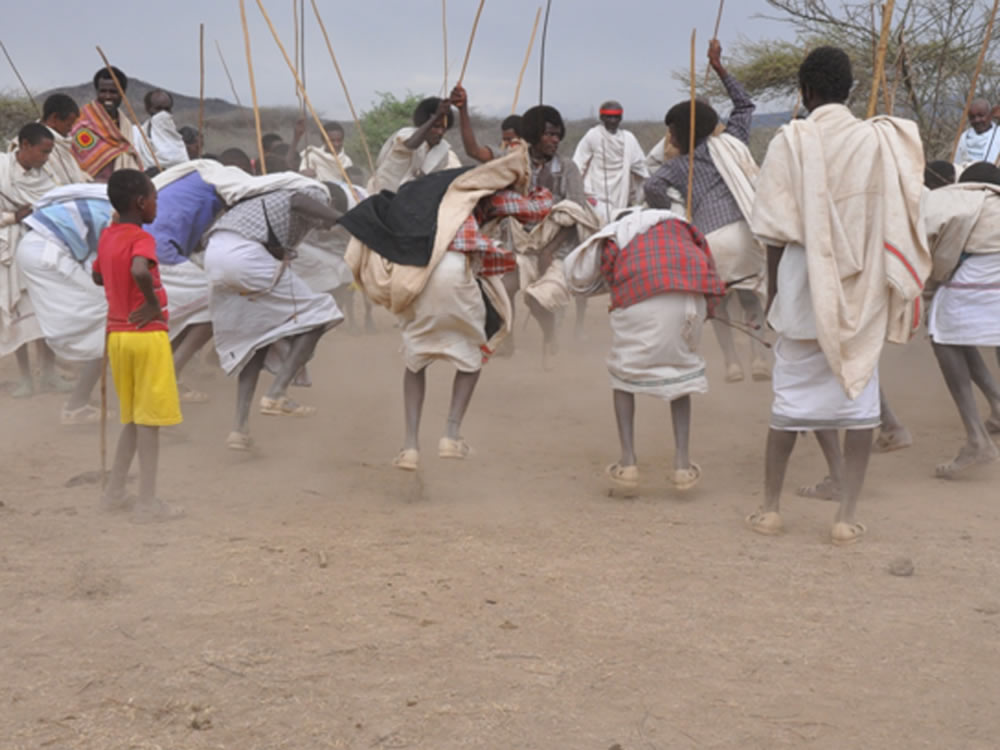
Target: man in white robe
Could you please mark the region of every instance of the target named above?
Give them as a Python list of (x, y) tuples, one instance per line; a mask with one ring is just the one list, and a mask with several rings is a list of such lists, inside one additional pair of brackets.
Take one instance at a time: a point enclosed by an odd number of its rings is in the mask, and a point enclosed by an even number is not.
[[(147, 92), (144, 102), (149, 118), (141, 124), (142, 133), (136, 131), (132, 138), (145, 170), (155, 166), (164, 169), (181, 164), (189, 160), (187, 147), (174, 121), (172, 113), (173, 100), (169, 93), (160, 89)], [(147, 145), (147, 140), (152, 147), (155, 157)]]
[[(850, 61), (841, 49), (820, 46), (806, 57), (799, 70), (802, 98), (811, 116), (783, 127), (772, 141), (761, 169), (751, 223), (754, 235), (768, 247), (769, 322), (779, 335), (775, 348), (774, 397), (765, 461), (765, 497), (762, 507), (746, 519), (756, 533), (774, 535), (783, 531), (779, 505), (784, 477), (798, 432), (815, 431), (838, 493), (839, 505), (830, 537), (835, 545), (858, 542), (867, 529), (854, 518), (870, 455), (874, 428), (881, 423), (877, 365), (884, 341), (905, 342), (920, 323), (920, 295), (931, 265), (920, 213), (923, 176), (923, 150), (915, 123), (887, 117), (861, 122), (844, 105), (854, 81)], [(837, 433), (845, 429), (843, 455)]]
[(413, 127), (402, 128), (392, 135), (383, 145), (376, 160), (376, 170), (368, 186), (369, 193), (375, 193), (384, 190), (396, 191), (401, 185), (420, 177), (440, 170), (461, 167), (460, 161), (444, 137), (445, 132), (453, 125), (454, 120), (450, 100), (431, 97), (419, 102), (413, 113)]
[(616, 211), (641, 201), (640, 188), (649, 175), (642, 149), (634, 135), (620, 127), (623, 114), (622, 104), (610, 100), (600, 106), (600, 124), (590, 129), (579, 142), (572, 159), (583, 176), (587, 195), (596, 200), (596, 212), (603, 224), (610, 223)]
[(968, 114), (969, 128), (961, 135), (955, 157), (955, 163), (960, 172), (973, 163), (985, 161), (995, 164), (1000, 158), (1000, 128), (992, 121), (992, 110), (990, 102), (984, 99), (975, 99), (970, 106)]
[(324, 141), (319, 146), (307, 145), (300, 153), (298, 146), (306, 130), (306, 121), (300, 119), (296, 124), (289, 155), (298, 155), (298, 162), (292, 166), (302, 174), (326, 182), (343, 182), (345, 172), (354, 165), (353, 160), (344, 150), (345, 133), (343, 127), (338, 122), (328, 121), (323, 123), (324, 130), (335, 152), (331, 154)]

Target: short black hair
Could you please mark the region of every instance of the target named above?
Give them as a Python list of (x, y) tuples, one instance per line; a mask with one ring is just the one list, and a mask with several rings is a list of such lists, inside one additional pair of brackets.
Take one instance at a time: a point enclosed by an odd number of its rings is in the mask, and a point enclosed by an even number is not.
[(170, 100), (170, 107), (172, 108), (174, 104), (173, 96), (165, 90), (161, 89), (151, 89), (144, 95), (144, 106), (147, 111), (152, 108), (152, 100), (155, 95), (162, 93)]
[(1000, 185), (1000, 168), (989, 162), (976, 162), (964, 170), (958, 181), (964, 183), (971, 182), (987, 183)]
[(47, 97), (43, 105), (43, 115), (42, 119), (46, 120), (53, 115), (57, 116), (61, 119), (65, 119), (75, 114), (79, 114), (79, 108), (74, 99), (66, 94), (60, 93), (56, 93)]
[[(412, 117), (413, 124), (417, 127), (420, 127), (433, 117), (442, 100), (437, 97), (428, 97), (419, 102), (414, 111)], [(450, 129), (454, 122), (454, 115), (450, 106), (446, 118), (446, 129)]]
[(844, 50), (829, 45), (812, 50), (801, 63), (798, 75), (800, 88), (803, 92), (808, 88), (812, 94), (827, 102), (842, 103), (847, 100), (854, 82), (850, 58)]
[(198, 132), (193, 126), (182, 126), (178, 131), (182, 138), (185, 144), (192, 144), (197, 143), (198, 137)]
[[(691, 105), (690, 101), (684, 101), (673, 106), (667, 113), (664, 119), (665, 126), (673, 129), (681, 154), (688, 154), (690, 145), (690, 135)], [(705, 102), (696, 99), (694, 108), (695, 120), (695, 142), (696, 146), (706, 139), (713, 133), (719, 122), (718, 114), (712, 106)]]
[(501, 131), (510, 130), (514, 131), (519, 137), (522, 135), (522, 118), (518, 115), (510, 115), (504, 119), (501, 124)]
[(219, 156), (219, 161), (226, 166), (233, 166), (242, 169), (248, 173), (253, 174), (253, 165), (251, 160), (247, 153), (241, 149), (236, 147), (231, 147), (223, 151)]
[(537, 105), (524, 112), (521, 118), (521, 136), (531, 145), (537, 145), (544, 133), (546, 124), (559, 128), (561, 139), (565, 137), (565, 124), (558, 110), (548, 105)]
[(35, 146), (46, 140), (55, 140), (49, 128), (42, 124), (37, 122), (33, 122), (25, 125), (20, 129), (17, 138), (19, 145), (27, 144), (33, 146)]
[[(94, 91), (98, 90), (99, 85), (99, 81), (105, 79), (112, 80), (112, 76), (107, 67), (102, 67), (94, 74), (93, 81)], [(128, 78), (121, 70), (114, 66), (111, 66), (111, 71), (113, 71), (123, 91), (127, 91), (128, 85)]]
[(345, 132), (343, 126), (339, 123), (335, 121), (327, 121), (323, 123), (324, 131), (328, 132), (338, 132), (342, 134)]
[(279, 135), (275, 133), (267, 133), (262, 136), (261, 140), (264, 151), (266, 152), (270, 151), (274, 144), (282, 142), (283, 138)]
[(149, 177), (141, 171), (133, 169), (120, 169), (112, 173), (107, 185), (107, 191), (108, 197), (114, 209), (120, 214), (129, 210), (137, 199), (149, 194), (150, 190), (155, 191)]
[(956, 169), (954, 164), (948, 161), (942, 160), (929, 162), (925, 167), (924, 174), (924, 181), (925, 187), (932, 190), (955, 183), (956, 177)]

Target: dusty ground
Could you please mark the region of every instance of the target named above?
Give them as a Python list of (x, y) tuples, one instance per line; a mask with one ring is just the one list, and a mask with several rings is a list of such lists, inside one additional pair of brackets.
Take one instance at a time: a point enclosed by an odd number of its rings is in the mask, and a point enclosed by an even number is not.
[[(889, 351), (883, 373), (897, 408), (918, 439), (911, 450), (874, 458), (860, 516), (871, 529), (862, 545), (839, 550), (826, 543), (833, 511), (829, 504), (786, 497), (786, 536), (769, 540), (744, 530), (741, 518), (758, 504), (769, 388), (761, 384), (723, 385), (715, 341), (706, 337), (714, 391), (696, 400), (693, 454), (707, 472), (701, 487), (681, 498), (668, 489), (664, 474), (671, 448), (667, 405), (641, 400), (638, 435), (645, 489), (639, 500), (610, 499), (600, 473), (618, 450), (603, 359), (608, 336), (601, 304), (591, 304), (586, 348), (566, 347), (555, 373), (539, 371), (535, 330), (520, 334), (517, 357), (489, 365), (464, 430), (479, 453), (465, 464), (435, 458), (452, 373), (442, 366), (432, 369), (424, 427), (425, 467), (420, 475), (404, 475), (388, 466), (402, 436), (398, 335), (385, 316), (373, 338), (334, 332), (322, 343), (308, 400), (322, 410), (308, 422), (255, 416), (256, 455), (233, 454), (222, 447), (231, 416), (233, 382), (220, 377), (190, 380), (216, 397), (209, 405), (187, 407), (185, 424), (163, 440), (162, 495), (187, 507), (188, 519), (155, 528), (98, 512), (94, 487), (65, 488), (66, 479), (98, 465), (98, 431), (57, 425), (58, 397), (2, 398), (0, 549), (0, 748), (120, 748), (441, 748), (642, 750), (660, 748), (996, 748), (1000, 742), (999, 467), (948, 484), (931, 478), (932, 466), (955, 451), (962, 433), (925, 341)], [(788, 479), (795, 486), (822, 476), (822, 458), (813, 441), (801, 442)], [(914, 560), (914, 577), (891, 577), (886, 567), (899, 555)]]

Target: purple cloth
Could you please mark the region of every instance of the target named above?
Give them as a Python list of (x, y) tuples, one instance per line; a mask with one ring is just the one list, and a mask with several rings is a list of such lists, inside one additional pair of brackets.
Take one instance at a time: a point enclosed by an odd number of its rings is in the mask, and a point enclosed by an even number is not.
[(214, 187), (203, 180), (196, 171), (179, 179), (160, 190), (158, 194), (157, 220), (144, 228), (155, 238), (157, 258), (161, 264), (174, 265), (185, 262), (198, 246), (204, 233), (213, 222), (217, 213), (224, 208), (224, 204), (217, 194)]

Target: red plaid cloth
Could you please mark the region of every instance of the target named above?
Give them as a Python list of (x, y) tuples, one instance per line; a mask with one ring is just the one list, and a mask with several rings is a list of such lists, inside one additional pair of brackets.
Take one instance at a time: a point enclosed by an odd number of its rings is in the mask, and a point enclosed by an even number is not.
[(531, 223), (543, 220), (551, 210), (553, 203), (552, 193), (543, 187), (523, 196), (512, 190), (501, 190), (481, 200), (474, 211), (461, 226), (448, 249), (452, 251), (466, 253), (474, 256), (474, 273), (479, 276), (503, 275), (517, 269), (516, 257), (513, 252), (498, 245), (480, 231), (480, 225), (494, 218), (510, 216), (523, 223)]
[(605, 241), (602, 253), (602, 273), (610, 289), (611, 301), (610, 310), (627, 307), (656, 295), (671, 292), (682, 292), (706, 295), (710, 316), (716, 303), (726, 292), (725, 284), (718, 275), (706, 240), (697, 228), (681, 220), (673, 219), (658, 223), (644, 233), (637, 236), (622, 250), (611, 238)]

